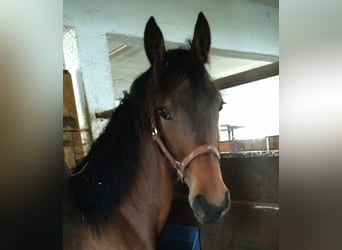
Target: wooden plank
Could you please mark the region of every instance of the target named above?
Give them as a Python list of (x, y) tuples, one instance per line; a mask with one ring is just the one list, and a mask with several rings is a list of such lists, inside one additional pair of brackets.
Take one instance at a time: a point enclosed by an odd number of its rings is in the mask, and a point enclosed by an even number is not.
[(95, 117), (98, 119), (110, 119), (115, 109), (111, 109), (109, 110), (104, 111), (100, 112), (97, 112), (95, 113)]
[(269, 141), (269, 149), (279, 149), (279, 136), (270, 136), (268, 137)]
[[(212, 224), (204, 224), (202, 225), (197, 222), (189, 205), (187, 199), (174, 199), (168, 219), (166, 223), (200, 227), (201, 250), (208, 250), (212, 249), (219, 250), (231, 249), (235, 250), (246, 249), (254, 250), (267, 249), (278, 249), (278, 229), (279, 209), (255, 209), (255, 206), (260, 205), (266, 205), (263, 203), (233, 201), (229, 213), (224, 217), (222, 221)], [(277, 208), (277, 204), (267, 204), (267, 206)]]
[(258, 68), (246, 71), (222, 78), (215, 80), (214, 82), (218, 89), (223, 89), (232, 87), (251, 82), (278, 75), (279, 75), (279, 62), (275, 62), (264, 66), (258, 67)]
[(222, 175), (224, 180), (231, 192), (231, 197), (233, 200), (272, 203), (279, 203), (279, 198), (278, 192), (279, 184), (279, 157), (265, 157), (243, 158), (227, 158), (221, 157), (221, 163)]
[(64, 160), (65, 163), (68, 168), (72, 168), (75, 167), (77, 161), (83, 157), (83, 150), (80, 132), (78, 120), (75, 100), (71, 77), (71, 76), (67, 70), (63, 70), (63, 124)]
[[(265, 138), (259, 139), (234, 140), (226, 141), (220, 141), (219, 144), (219, 151), (222, 152), (230, 152), (249, 151), (270, 150), (274, 150), (279, 149), (279, 136), (277, 135), (275, 136), (269, 136)], [(267, 146), (267, 139), (268, 141), (268, 149)]]
[(201, 225), (197, 222), (189, 205), (187, 197), (188, 189), (185, 184), (175, 183), (175, 189), (174, 198), (169, 216), (167, 222), (168, 223), (200, 227), (201, 250), (223, 250), (227, 249), (238, 250), (246, 249), (251, 250), (256, 250), (265, 249), (272, 250), (279, 249), (278, 245), (279, 217), (279, 200), (278, 196), (279, 176), (279, 157), (269, 157), (239, 158), (226, 158), (222, 155), (221, 162), (222, 176), (230, 191), (232, 201), (229, 213), (219, 223)]
[(221, 222), (213, 224), (207, 224), (201, 225), (200, 229), (201, 249), (204, 250), (209, 250), (213, 249), (218, 250), (223, 250), (228, 249), (237, 250), (248, 249), (246, 250), (274, 249), (278, 249), (279, 225), (278, 226), (279, 212), (277, 211), (268, 211), (252, 209), (251, 208), (232, 204), (231, 209)]
[[(278, 192), (279, 186), (279, 156), (271, 157), (259, 156), (261, 157), (241, 158), (226, 158), (222, 154), (221, 161), (221, 166), (222, 176), (230, 191), (231, 199), (239, 202), (239, 204), (250, 204), (242, 202), (254, 202), (253, 205), (262, 204), (279, 204), (279, 196)], [(175, 183), (174, 200), (187, 200), (187, 196), (188, 190), (186, 186), (180, 183)]]

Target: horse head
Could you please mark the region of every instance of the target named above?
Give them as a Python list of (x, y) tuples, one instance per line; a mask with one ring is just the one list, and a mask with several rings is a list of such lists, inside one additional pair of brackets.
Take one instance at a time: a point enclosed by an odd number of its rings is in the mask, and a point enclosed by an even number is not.
[(144, 36), (145, 51), (151, 66), (149, 70), (151, 101), (151, 125), (153, 138), (162, 154), (167, 160), (169, 164), (175, 168), (180, 178), (189, 187), (189, 203), (197, 220), (202, 223), (216, 222), (230, 209), (230, 198), (229, 191), (222, 178), (220, 166), (220, 155), (217, 149), (218, 143), (218, 124), (219, 112), (222, 107), (223, 102), (220, 94), (206, 71), (205, 65), (208, 61), (208, 56), (211, 42), (209, 25), (204, 15), (200, 12), (195, 26), (193, 38), (188, 48), (169, 50), (165, 49), (163, 34), (152, 16), (146, 24)]

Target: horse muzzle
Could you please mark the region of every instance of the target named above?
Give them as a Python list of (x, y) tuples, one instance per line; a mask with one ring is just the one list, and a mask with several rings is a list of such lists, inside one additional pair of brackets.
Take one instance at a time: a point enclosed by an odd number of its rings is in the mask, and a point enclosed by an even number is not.
[(226, 193), (225, 191), (224, 197), (222, 201), (219, 205), (210, 204), (207, 200), (205, 196), (200, 194), (196, 195), (191, 205), (194, 214), (197, 220), (201, 223), (213, 223), (218, 221), (229, 211), (230, 207), (230, 195), (228, 190)]

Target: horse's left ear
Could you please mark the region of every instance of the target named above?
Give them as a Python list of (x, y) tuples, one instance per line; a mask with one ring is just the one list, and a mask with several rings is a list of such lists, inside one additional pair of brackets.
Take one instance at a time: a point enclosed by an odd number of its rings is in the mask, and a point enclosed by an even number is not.
[(208, 60), (208, 56), (210, 48), (211, 41), (210, 30), (209, 25), (207, 20), (202, 12), (200, 12), (195, 26), (193, 39), (191, 45), (191, 49), (192, 51), (203, 64), (207, 62)]
[(150, 17), (146, 25), (144, 35), (144, 41), (145, 51), (148, 58), (152, 66), (154, 66), (164, 61), (165, 49), (164, 41), (162, 33), (160, 29), (156, 23), (154, 17)]

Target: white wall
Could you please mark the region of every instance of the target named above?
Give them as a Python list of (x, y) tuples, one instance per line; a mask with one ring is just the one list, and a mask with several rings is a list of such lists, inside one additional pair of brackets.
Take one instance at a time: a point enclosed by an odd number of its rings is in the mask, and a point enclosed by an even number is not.
[(211, 27), (212, 37), (215, 37), (212, 42), (212, 47), (228, 50), (241, 51), (271, 55), (278, 55), (278, 23), (279, 13), (278, 9), (270, 6), (258, 3), (258, 1), (244, 0), (214, 0), (210, 1), (188, 0), (170, 0), (166, 1), (152, 0), (117, 0), (113, 1), (103, 0), (85, 0), (81, 1), (75, 0), (64, 0), (64, 23), (76, 27), (81, 26), (85, 26), (91, 31), (96, 31), (100, 33), (113, 33), (141, 37), (147, 20), (151, 16), (155, 16), (156, 19), (163, 32), (165, 40), (182, 43), (187, 38), (191, 38), (194, 24), (199, 11), (203, 11), (209, 22)]

